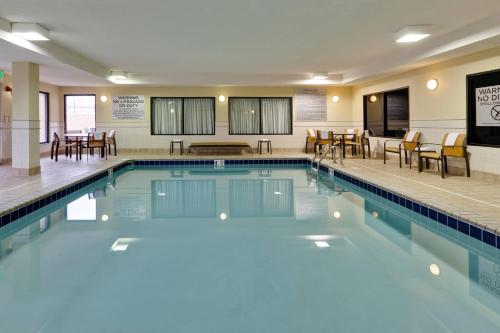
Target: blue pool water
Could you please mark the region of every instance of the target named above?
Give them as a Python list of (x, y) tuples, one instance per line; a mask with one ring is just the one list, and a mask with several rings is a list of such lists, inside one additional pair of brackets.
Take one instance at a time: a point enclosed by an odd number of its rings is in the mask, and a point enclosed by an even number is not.
[(274, 332), (500, 332), (500, 252), (494, 248), (325, 174), (320, 182), (305, 166), (292, 168), (272, 167), (223, 169), (203, 168), (166, 169), (162, 168), (122, 170), (0, 229), (0, 332)]

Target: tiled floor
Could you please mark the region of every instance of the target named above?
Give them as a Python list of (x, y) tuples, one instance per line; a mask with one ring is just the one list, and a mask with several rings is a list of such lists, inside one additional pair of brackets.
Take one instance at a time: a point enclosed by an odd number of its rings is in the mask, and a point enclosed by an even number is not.
[[(325, 159), (324, 163), (350, 174), (403, 195), (428, 204), (438, 209), (451, 213), (500, 235), (500, 181), (487, 181), (457, 176), (452, 176), (442, 179), (436, 171), (427, 171), (420, 173), (415, 169), (410, 170), (407, 166), (400, 169), (395, 159), (390, 160), (386, 166), (381, 160), (357, 159), (347, 158), (342, 165)], [(88, 163), (85, 159), (78, 162), (63, 157), (56, 163), (47, 158), (41, 160), (42, 174), (37, 176), (25, 177), (15, 177), (11, 175), (10, 167), (6, 165), (0, 165), (0, 213), (13, 208), (47, 193), (74, 182), (84, 177), (108, 168), (130, 158), (152, 159), (175, 158), (249, 158), (269, 158), (271, 155), (228, 155), (220, 156), (212, 155), (206, 156), (194, 155), (184, 156), (148, 153), (147, 155), (141, 154), (129, 154), (116, 157), (110, 156), (108, 160), (102, 160), (95, 156), (90, 158)], [(290, 157), (312, 157), (312, 155), (285, 153), (274, 153), (271, 158)]]

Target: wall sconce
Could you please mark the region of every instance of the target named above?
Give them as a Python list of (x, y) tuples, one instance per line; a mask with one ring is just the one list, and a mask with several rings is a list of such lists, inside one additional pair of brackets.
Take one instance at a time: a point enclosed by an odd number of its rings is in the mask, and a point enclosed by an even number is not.
[(438, 87), (439, 84), (437, 79), (431, 79), (427, 81), (426, 85), (427, 89), (431, 91), (435, 91)]
[(339, 103), (340, 101), (340, 97), (335, 95), (336, 96), (332, 96), (332, 99), (333, 103)]
[(369, 99), (370, 102), (373, 103), (377, 101), (377, 96), (373, 95), (371, 95)]
[(12, 88), (10, 86), (6, 86), (5, 89), (6, 92), (8, 92), (12, 93)]
[(223, 95), (220, 95), (218, 98), (219, 102), (224, 103), (226, 99), (227, 98)]
[(108, 101), (108, 97), (106, 95), (102, 95), (100, 98), (100, 100), (102, 103), (106, 103)]

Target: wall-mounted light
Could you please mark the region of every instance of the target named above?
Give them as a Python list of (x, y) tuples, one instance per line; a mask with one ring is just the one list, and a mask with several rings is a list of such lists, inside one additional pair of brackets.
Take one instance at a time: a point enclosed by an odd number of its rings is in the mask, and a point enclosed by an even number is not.
[(433, 91), (437, 90), (439, 83), (437, 79), (431, 79), (427, 81), (426, 86), (428, 90)]
[(341, 216), (341, 212), (339, 211), (335, 211), (333, 214), (334, 218), (339, 219)]
[(102, 95), (100, 98), (100, 100), (102, 103), (106, 103), (108, 101), (108, 97), (106, 95)]
[(220, 95), (218, 98), (219, 102), (224, 103), (226, 99), (227, 98), (223, 95)]
[(227, 219), (227, 214), (225, 213), (220, 213), (219, 218), (222, 222), (223, 221)]
[(376, 95), (372, 95), (369, 97), (369, 101), (373, 103), (377, 101), (377, 97)]
[(49, 31), (45, 28), (38, 24), (34, 23), (12, 23), (11, 30), (12, 33), (26, 40), (31, 41), (49, 41)]
[(340, 101), (340, 97), (335, 95), (336, 96), (332, 96), (332, 101), (335, 103), (339, 103)]
[(101, 217), (101, 219), (103, 222), (107, 222), (109, 220), (109, 216), (107, 214), (103, 214)]

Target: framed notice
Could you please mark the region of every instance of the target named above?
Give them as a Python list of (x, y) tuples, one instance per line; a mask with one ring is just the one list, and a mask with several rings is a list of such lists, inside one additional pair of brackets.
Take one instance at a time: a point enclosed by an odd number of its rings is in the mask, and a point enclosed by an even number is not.
[(295, 99), (296, 121), (327, 121), (327, 97), (326, 90), (321, 88), (305, 88), (298, 90), (295, 94)]
[(113, 120), (144, 120), (144, 106), (145, 100), (144, 95), (123, 95), (121, 96), (113, 96), (112, 103), (112, 114)]
[(492, 71), (468, 75), (467, 78), (467, 140), (469, 145), (493, 146), (500, 147), (500, 69)]

